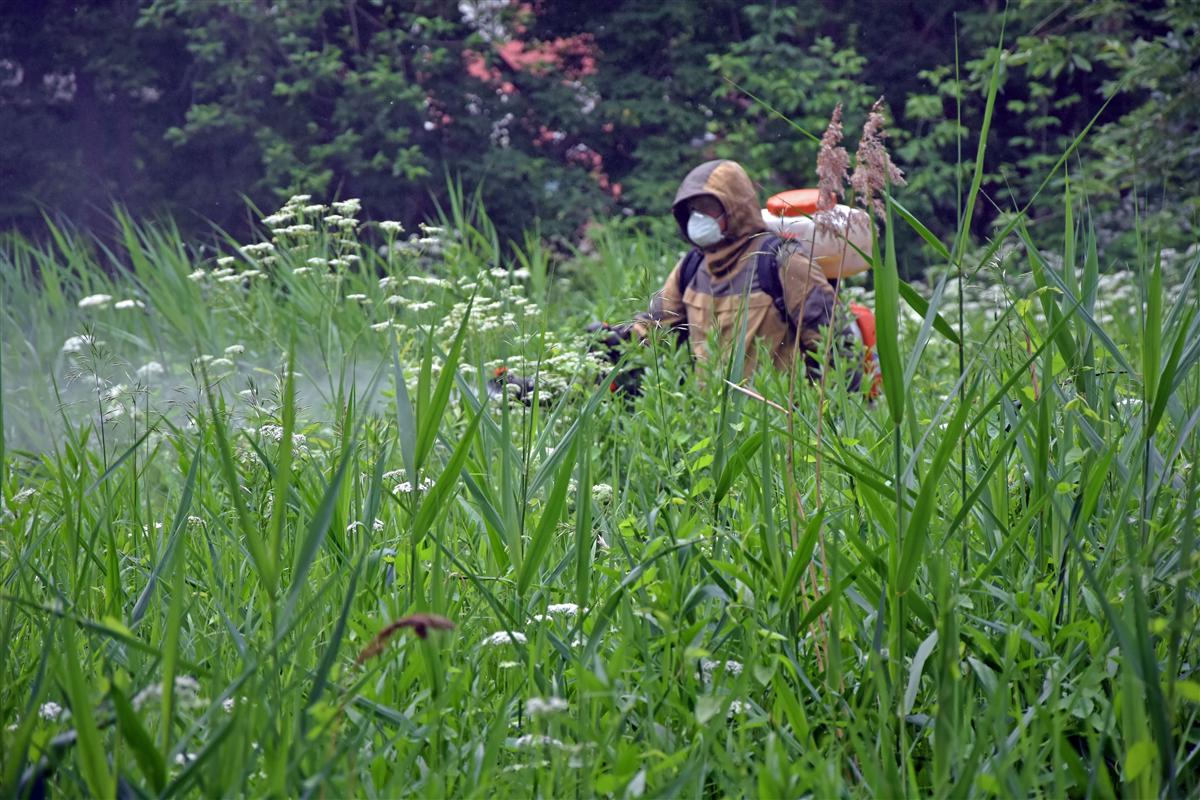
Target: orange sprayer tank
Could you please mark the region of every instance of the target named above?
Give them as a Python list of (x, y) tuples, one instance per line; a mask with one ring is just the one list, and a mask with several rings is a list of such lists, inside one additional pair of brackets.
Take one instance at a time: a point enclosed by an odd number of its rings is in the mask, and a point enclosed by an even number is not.
[(835, 231), (818, 233), (811, 217), (817, 210), (818, 189), (807, 188), (781, 192), (771, 197), (762, 213), (763, 221), (767, 228), (783, 238), (793, 240), (811, 248), (813, 260), (820, 266), (827, 278), (836, 279), (861, 273), (871, 268), (869, 259), (872, 245), (872, 230), (870, 216), (861, 210), (838, 204), (831, 211)]

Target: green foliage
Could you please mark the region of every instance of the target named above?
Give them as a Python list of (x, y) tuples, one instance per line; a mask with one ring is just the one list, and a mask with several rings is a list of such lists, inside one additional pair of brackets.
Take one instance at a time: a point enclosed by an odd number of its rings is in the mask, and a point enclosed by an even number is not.
[[(628, 355), (645, 367), (642, 397), (617, 397), (576, 329), (595, 312), (628, 312), (670, 267), (674, 245), (632, 221), (597, 233), (592, 252), (541, 278), (541, 294), (520, 288), (546, 258), (535, 239), (509, 257), (498, 248), (490, 221), (457, 198), (422, 244), (395, 247), (395, 231), (360, 227), (353, 208), (295, 198), (270, 217), (268, 241), (202, 254), (170, 227), (123, 218), (122, 253), (52, 227), (45, 245), (10, 236), (0, 246), (0, 410), (4, 411), (0, 567), (0, 769), (8, 787), (64, 792), (296, 796), (317, 785), (338, 796), (608, 795), (819, 796), (1192, 796), (1199, 788), (1189, 760), (1197, 733), (1196, 544), (1200, 325), (1194, 312), (1200, 257), (1145, 252), (1134, 273), (1104, 274), (1091, 220), (1075, 226), (1072, 194), (1061, 196), (1067, 229), (1056, 252), (1023, 223), (986, 268), (937, 285), (917, 318), (901, 304), (893, 240), (882, 246), (878, 300), (887, 394), (877, 410), (830, 379), (823, 410), (813, 386), (789, 395), (788, 374), (763, 369), (749, 398), (728, 388), (729, 364), (690, 365), (665, 337)], [(500, 364), (539, 377), (537, 400), (489, 398), (486, 380)], [(952, 298), (964, 300), (955, 340), (934, 328)], [(420, 612), (450, 619), (455, 628), (417, 627)], [(909, 213), (886, 227), (924, 227)]]

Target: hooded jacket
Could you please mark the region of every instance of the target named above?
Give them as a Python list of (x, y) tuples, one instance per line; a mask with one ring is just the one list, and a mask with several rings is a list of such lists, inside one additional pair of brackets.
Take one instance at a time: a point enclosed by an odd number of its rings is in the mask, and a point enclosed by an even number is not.
[[(760, 346), (764, 345), (777, 367), (789, 367), (794, 361), (797, 330), (810, 379), (820, 374), (820, 360), (815, 357), (823, 331), (833, 317), (834, 293), (821, 268), (805, 253), (786, 246), (776, 254), (788, 320), (782, 317), (771, 296), (759, 287), (755, 260), (767, 236), (756, 191), (744, 169), (732, 160), (715, 160), (699, 165), (685, 177), (675, 196), (672, 212), (684, 240), (694, 247), (687, 237), (688, 201), (700, 195), (711, 195), (723, 205), (727, 227), (722, 240), (704, 251), (704, 262), (689, 285), (680, 291), (680, 271), (685, 257), (679, 260), (645, 313), (638, 315), (632, 331), (642, 339), (652, 327), (686, 328), (693, 355), (700, 361), (708, 358), (710, 332), (714, 331), (724, 352), (742, 327), (745, 314), (745, 375), (754, 371)], [(848, 328), (841, 334), (852, 335)]]

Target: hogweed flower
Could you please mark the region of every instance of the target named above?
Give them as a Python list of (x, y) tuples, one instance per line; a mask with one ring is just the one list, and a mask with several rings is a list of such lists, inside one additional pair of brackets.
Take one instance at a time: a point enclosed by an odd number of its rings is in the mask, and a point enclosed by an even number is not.
[(732, 660), (720, 661), (709, 659), (701, 659), (699, 673), (701, 680), (707, 683), (711, 681), (716, 671), (720, 669), (732, 677), (739, 676), (743, 669), (743, 663)]
[(86, 334), (69, 337), (62, 345), (61, 352), (66, 353), (82, 353), (97, 343), (94, 337)]
[[(197, 709), (206, 705), (199, 695), (200, 686), (194, 677), (182, 675), (174, 678), (174, 693), (176, 705), (180, 708), (187, 709)], [(134, 710), (139, 710), (148, 703), (157, 701), (161, 699), (163, 690), (163, 684), (159, 682), (149, 686), (138, 693), (131, 700), (131, 704)]]
[(864, 124), (856, 157), (856, 167), (849, 180), (856, 193), (859, 204), (866, 209), (872, 209), (881, 220), (886, 216), (886, 209), (882, 198), (889, 185), (904, 187), (906, 181), (902, 172), (892, 161), (883, 140), (888, 134), (884, 128), (885, 121), (882, 111), (883, 98), (881, 96), (873, 105)]
[(52, 701), (48, 701), (40, 706), (38, 714), (43, 720), (55, 721), (60, 719), (64, 713), (64, 709), (59, 703)]
[(113, 299), (111, 295), (105, 294), (95, 294), (82, 298), (78, 303), (78, 307), (82, 309), (95, 308), (102, 308), (107, 306)]
[(500, 630), (493, 633), (488, 636), (481, 642), (481, 646), (486, 647), (496, 647), (507, 644), (525, 644), (528, 638), (522, 632)]
[(163, 365), (156, 361), (150, 361), (137, 369), (135, 373), (136, 377), (141, 381), (146, 382), (164, 376), (166, 371)]
[(535, 697), (528, 700), (526, 704), (526, 710), (532, 716), (545, 716), (567, 711), (569, 706), (565, 699), (557, 697), (539, 698)]

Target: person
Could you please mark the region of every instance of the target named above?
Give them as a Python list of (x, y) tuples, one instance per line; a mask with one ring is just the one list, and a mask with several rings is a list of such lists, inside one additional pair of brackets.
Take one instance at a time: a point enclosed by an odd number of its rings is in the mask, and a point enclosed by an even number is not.
[[(699, 165), (685, 176), (675, 196), (671, 210), (683, 238), (695, 248), (679, 260), (646, 311), (625, 325), (592, 324), (614, 356), (620, 341), (636, 338), (643, 341), (654, 327), (675, 330), (699, 362), (709, 358), (709, 333), (715, 329), (720, 347), (726, 349), (744, 327), (745, 377), (754, 373), (762, 345), (777, 368), (788, 368), (795, 362), (797, 345), (803, 355), (807, 377), (814, 381), (821, 375), (825, 331), (832, 323), (837, 326), (836, 350), (845, 353), (853, 349), (857, 340), (852, 314), (835, 312), (835, 291), (823, 265), (802, 242), (784, 242), (768, 233), (753, 183), (741, 165), (731, 160), (714, 160)], [(857, 391), (863, 372), (857, 365), (850, 370), (850, 387)], [(763, 272), (762, 258), (771, 270)]]

